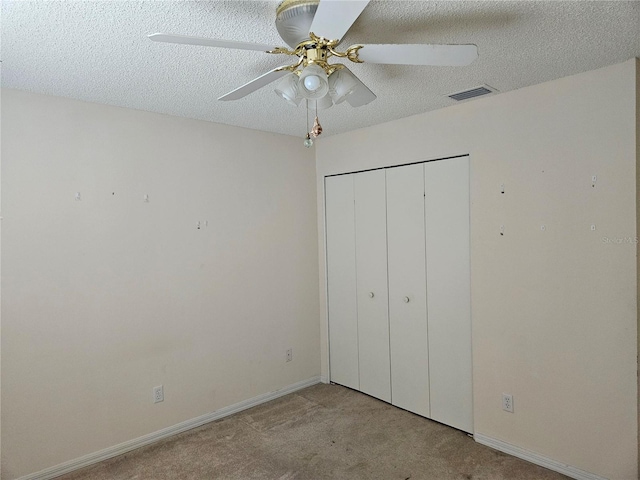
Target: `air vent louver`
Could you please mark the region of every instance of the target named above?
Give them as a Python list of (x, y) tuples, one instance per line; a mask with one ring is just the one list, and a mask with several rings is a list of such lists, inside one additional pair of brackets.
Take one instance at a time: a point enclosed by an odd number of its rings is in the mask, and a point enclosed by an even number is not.
[(485, 85), (468, 90), (448, 95), (448, 97), (454, 100), (459, 101), (465, 100), (476, 97), (492, 93), (496, 91), (496, 90), (492, 88)]

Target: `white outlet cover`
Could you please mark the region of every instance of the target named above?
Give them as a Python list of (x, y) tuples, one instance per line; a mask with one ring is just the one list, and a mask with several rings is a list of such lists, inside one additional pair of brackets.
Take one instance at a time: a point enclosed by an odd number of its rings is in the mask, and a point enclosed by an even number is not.
[(153, 388), (153, 403), (156, 403), (163, 402), (164, 399), (163, 386), (161, 385)]
[(508, 412), (513, 413), (513, 396), (509, 394), (504, 394), (503, 392), (502, 397), (502, 409)]

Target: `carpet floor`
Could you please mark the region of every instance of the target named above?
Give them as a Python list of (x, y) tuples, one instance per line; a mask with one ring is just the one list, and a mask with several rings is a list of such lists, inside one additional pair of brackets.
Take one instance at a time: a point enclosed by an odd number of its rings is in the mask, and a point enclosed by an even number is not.
[(368, 396), (340, 386), (319, 384), (153, 444), (61, 477), (65, 480), (156, 480), (175, 479), (186, 480), (231, 479), (318, 480), (322, 479), (457, 480), (552, 480), (569, 478), (562, 475), (475, 443), (467, 434), (394, 407)]

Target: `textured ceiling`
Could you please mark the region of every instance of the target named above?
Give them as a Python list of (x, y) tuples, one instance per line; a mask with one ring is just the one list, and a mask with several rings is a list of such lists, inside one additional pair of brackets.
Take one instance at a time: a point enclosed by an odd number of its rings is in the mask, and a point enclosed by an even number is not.
[[(7, 87), (275, 132), (300, 136), (306, 132), (304, 104), (295, 109), (273, 94), (273, 84), (235, 102), (218, 102), (216, 98), (277, 66), (289, 63), (290, 57), (255, 52), (150, 42), (145, 35), (160, 32), (283, 45), (274, 26), (276, 1), (20, 1), (2, 1), (2, 86)], [(351, 130), (455, 104), (444, 95), (485, 84), (503, 92), (640, 57), (640, 1), (375, 1), (371, 2), (344, 39), (342, 46), (358, 43), (475, 43), (480, 57), (469, 67), (430, 67), (348, 64), (352, 71), (377, 94), (378, 99), (368, 105), (354, 109), (345, 102), (320, 113), (325, 135)]]

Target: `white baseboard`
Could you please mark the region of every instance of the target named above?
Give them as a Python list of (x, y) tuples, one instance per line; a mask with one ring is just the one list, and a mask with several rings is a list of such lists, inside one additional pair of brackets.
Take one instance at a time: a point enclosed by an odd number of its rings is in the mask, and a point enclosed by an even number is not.
[(329, 382), (328, 377), (326, 376), (320, 376), (320, 382), (324, 384), (328, 384)]
[(275, 399), (321, 382), (320, 376), (316, 376), (290, 385), (276, 391), (263, 394), (218, 410), (180, 423), (126, 442), (84, 456), (19, 478), (16, 480), (48, 480), (125, 453), (208, 423)]
[(502, 441), (475, 432), (474, 439), (476, 442), (535, 464), (563, 474), (572, 478), (580, 480), (608, 480), (597, 475), (557, 461), (541, 455)]

